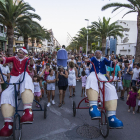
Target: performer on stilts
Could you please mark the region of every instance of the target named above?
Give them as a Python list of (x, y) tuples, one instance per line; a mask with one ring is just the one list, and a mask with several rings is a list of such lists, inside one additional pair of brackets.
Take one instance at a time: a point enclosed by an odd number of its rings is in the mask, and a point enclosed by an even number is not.
[(65, 70), (66, 68), (67, 70), (67, 65), (68, 55), (66, 49), (65, 51), (65, 46), (64, 44), (60, 50), (58, 50), (57, 55), (57, 66), (60, 67), (58, 66), (63, 66)]
[[(1, 108), (2, 114), (4, 118), (4, 126), (0, 131), (0, 137), (8, 137), (12, 135), (13, 133), (13, 123), (15, 108), (15, 96), (14, 85), (9, 85), (7, 89), (2, 92), (1, 99)], [(24, 112), (22, 117), (21, 118), (20, 123), (33, 123), (33, 118), (32, 105), (34, 97), (33, 92), (34, 94), (34, 86), (32, 80), (32, 79), (29, 74), (28, 66), (29, 64), (32, 68), (33, 66), (33, 58), (31, 55), (30, 59), (31, 58), (28, 62), (27, 66), (24, 80), (20, 85), (20, 93), (24, 107)], [(13, 63), (13, 67), (11, 71), (11, 74), (10, 83), (17, 83), (23, 79), (24, 71), (26, 62), (28, 59), (28, 57), (24, 56), (28, 54), (28, 52), (24, 46), (23, 48), (19, 49), (17, 56), (11, 57), (4, 57), (0, 58), (0, 60), (3, 64), (12, 62)]]
[[(121, 128), (123, 127), (123, 123), (117, 118), (116, 118), (117, 100), (118, 98), (116, 90), (114, 86), (109, 83), (105, 83), (105, 105), (107, 112), (108, 119), (110, 128)], [(94, 70), (93, 66), (92, 66), (90, 75), (88, 76), (86, 84), (87, 94), (89, 101), (90, 106), (89, 111), (89, 113), (91, 117), (91, 119), (94, 119), (101, 118), (101, 113), (98, 109), (97, 105), (99, 89), (98, 86), (98, 81), (95, 74), (95, 70)], [(106, 58), (102, 57), (102, 52), (99, 50), (98, 49), (95, 53), (95, 57), (92, 57), (91, 60), (94, 63), (99, 80), (103, 81), (107, 81), (106, 77), (104, 76), (106, 73), (106, 66), (108, 66), (112, 67), (112, 65), (113, 61), (108, 61)], [(102, 97), (102, 93), (100, 92), (101, 101), (103, 101)], [(100, 83), (101, 88), (103, 87), (103, 83)], [(87, 59), (86, 57), (86, 61), (89, 61), (88, 57)], [(116, 62), (115, 59), (114, 62)]]

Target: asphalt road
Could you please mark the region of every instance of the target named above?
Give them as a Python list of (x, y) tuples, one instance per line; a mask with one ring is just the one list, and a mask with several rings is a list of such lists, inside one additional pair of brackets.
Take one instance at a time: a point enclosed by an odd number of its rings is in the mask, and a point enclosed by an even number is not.
[[(88, 111), (88, 109), (77, 110), (77, 112), (76, 117), (73, 117), (72, 105), (73, 99), (77, 105), (82, 98), (81, 95), (81, 82), (77, 82), (76, 91), (76, 96), (73, 98), (69, 98), (69, 93), (68, 88), (66, 92), (65, 103), (61, 108), (58, 107), (59, 101), (59, 94), (58, 89), (56, 86), (55, 99), (56, 105), (52, 105), (48, 108), (47, 113), (47, 118), (45, 119), (43, 118), (44, 114), (45, 113), (41, 111), (37, 112), (39, 111), (34, 112), (34, 120), (33, 124), (29, 125), (23, 125), (22, 128), (22, 140), (88, 140), (88, 138), (84, 137), (80, 136), (82, 135), (77, 134), (77, 131), (80, 126), (88, 126), (86, 125), (93, 126), (99, 128), (99, 121), (97, 120), (91, 120)], [(132, 114), (132, 110), (129, 114), (128, 111), (127, 113), (128, 107), (126, 104), (126, 98), (125, 96), (125, 101), (119, 100), (118, 99), (117, 117), (121, 120), (122, 120), (124, 124), (124, 128), (122, 129), (111, 129), (109, 132), (109, 136), (105, 139), (108, 140), (139, 140), (140, 138), (139, 128), (140, 122), (140, 114), (136, 113), (135, 115)], [(0, 127), (4, 126), (3, 125), (3, 118), (0, 111)], [(45, 96), (41, 101), (41, 105), (43, 105), (47, 101), (46, 94)], [(103, 140), (104, 138), (100, 135), (99, 137), (93, 139), (98, 140)], [(94, 131), (93, 133), (95, 136), (98, 132)], [(87, 106), (87, 104), (83, 103), (82, 106)], [(11, 140), (14, 138), (10, 137), (12, 138), (5, 139), (7, 140)], [(85, 133), (85, 132), (84, 128), (81, 133)], [(21, 109), (23, 105), (21, 103), (20, 107)], [(4, 140), (4, 138), (0, 138), (0, 140)], [(35, 105), (32, 106), (35, 108)], [(119, 97), (120, 93), (118, 93)], [(22, 114), (21, 111), (20, 114)]]

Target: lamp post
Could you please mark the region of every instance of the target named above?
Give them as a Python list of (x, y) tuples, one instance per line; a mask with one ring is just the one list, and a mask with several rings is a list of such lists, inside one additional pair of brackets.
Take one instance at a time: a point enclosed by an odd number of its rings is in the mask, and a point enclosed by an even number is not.
[(86, 51), (86, 55), (87, 57), (88, 47), (88, 29), (89, 19), (85, 19), (87, 22), (87, 42)]

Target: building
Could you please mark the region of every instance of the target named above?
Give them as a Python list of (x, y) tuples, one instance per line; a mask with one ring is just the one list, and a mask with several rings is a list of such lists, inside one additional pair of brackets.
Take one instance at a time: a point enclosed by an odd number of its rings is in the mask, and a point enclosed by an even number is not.
[(128, 55), (135, 55), (136, 46), (137, 40), (137, 21), (132, 21), (122, 20), (118, 20), (117, 23), (122, 26), (124, 31), (123, 32), (123, 36), (124, 34), (123, 38), (118, 37), (117, 40), (117, 54)]
[[(6, 44), (7, 40), (6, 35), (6, 29), (3, 25), (3, 24), (0, 23), (0, 51), (5, 51), (6, 49)], [(0, 1), (4, 3), (6, 1), (4, 0), (0, 0)]]
[(131, 21), (123, 20), (119, 20), (118, 19), (117, 24), (122, 26), (123, 28), (123, 36), (122, 38), (118, 37), (117, 38), (117, 39), (112, 38), (114, 37), (107, 38), (106, 49), (106, 54), (111, 54), (112, 52), (112, 50), (115, 54), (128, 55), (133, 55), (134, 57), (136, 49), (137, 37), (137, 21)]
[(50, 40), (46, 40), (41, 43), (43, 43), (43, 47), (42, 50), (50, 52), (57, 51), (60, 47), (61, 49), (61, 45), (60, 44), (54, 36), (52, 29), (48, 30), (48, 31), (50, 34)]

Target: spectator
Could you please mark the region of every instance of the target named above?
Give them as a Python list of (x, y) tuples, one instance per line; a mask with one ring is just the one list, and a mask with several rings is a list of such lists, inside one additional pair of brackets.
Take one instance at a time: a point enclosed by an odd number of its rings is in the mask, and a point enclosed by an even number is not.
[(65, 96), (65, 94), (68, 84), (68, 73), (65, 69), (64, 71), (64, 67), (62, 65), (61, 67), (60, 65), (59, 70), (57, 74), (58, 87), (59, 91), (59, 107), (61, 107), (63, 103), (64, 104), (65, 104), (64, 100)]
[[(3, 74), (4, 80), (8, 82), (9, 84), (10, 76), (10, 71), (8, 66), (6, 65), (8, 64), (0, 64), (0, 67)], [(3, 83), (2, 86), (2, 91), (4, 91), (5, 90), (7, 86), (6, 83)]]
[(139, 77), (140, 69), (140, 64), (138, 64), (137, 63), (136, 68), (133, 69), (133, 73), (132, 82), (132, 86), (136, 86), (136, 83)]
[(126, 89), (127, 91), (127, 96), (129, 92), (129, 88), (131, 83), (131, 79), (133, 72), (131, 66), (129, 66), (129, 61), (127, 60), (126, 59), (124, 63), (125, 65), (124, 71), (123, 82), (123, 91), (120, 98), (123, 100), (124, 100), (124, 95)]

